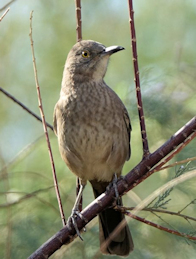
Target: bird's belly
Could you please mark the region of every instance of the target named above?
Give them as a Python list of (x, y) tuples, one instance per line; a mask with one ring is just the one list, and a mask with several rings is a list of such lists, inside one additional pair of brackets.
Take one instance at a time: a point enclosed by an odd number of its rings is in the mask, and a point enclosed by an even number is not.
[(123, 147), (120, 151), (121, 145), (119, 138), (119, 134), (112, 134), (111, 129), (100, 123), (97, 123), (93, 121), (80, 125), (76, 123), (72, 124), (67, 121), (64, 125), (64, 129), (58, 132), (64, 133), (60, 135), (64, 140), (59, 142), (64, 144), (60, 148), (62, 157), (68, 166), (76, 175), (85, 180), (110, 181), (112, 178), (114, 173), (120, 174), (124, 163), (126, 159), (126, 154), (122, 151)]

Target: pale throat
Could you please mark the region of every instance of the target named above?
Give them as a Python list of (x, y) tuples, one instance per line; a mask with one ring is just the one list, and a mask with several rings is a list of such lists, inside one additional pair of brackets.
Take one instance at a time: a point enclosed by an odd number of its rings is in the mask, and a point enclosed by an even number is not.
[(94, 72), (93, 70), (92, 79), (95, 81), (99, 81), (103, 79), (106, 73), (108, 65), (109, 57), (107, 56), (103, 57), (102, 57), (96, 65)]

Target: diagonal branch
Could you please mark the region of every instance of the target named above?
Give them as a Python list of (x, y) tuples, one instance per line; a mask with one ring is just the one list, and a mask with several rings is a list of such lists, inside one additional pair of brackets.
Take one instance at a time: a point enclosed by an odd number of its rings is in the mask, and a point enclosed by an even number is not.
[[(172, 151), (176, 147), (183, 143), (190, 136), (196, 131), (196, 117), (194, 117), (188, 123), (172, 136), (169, 140), (153, 153), (146, 157), (122, 179), (117, 183), (119, 195), (123, 195), (131, 189), (134, 188), (136, 182), (143, 176), (153, 167)], [(73, 228), (68, 229), (66, 226), (65, 228), (61, 229), (58, 233), (51, 238), (29, 257), (29, 259), (36, 259), (47, 258), (51, 255), (63, 245), (71, 242), (74, 238), (75, 233), (75, 229)], [(81, 218), (76, 218), (78, 229), (81, 229), (99, 213), (109, 206), (114, 202), (115, 192), (113, 187), (109, 192), (104, 193), (101, 195), (83, 210), (81, 214), (82, 214), (85, 219), (85, 223)]]
[(196, 241), (196, 237), (185, 234), (187, 233), (182, 233), (178, 231), (167, 228), (153, 222), (147, 220), (131, 213), (131, 212), (126, 211), (123, 213), (128, 216), (139, 221), (148, 225), (164, 231), (175, 235), (187, 238), (187, 239)]
[(145, 180), (147, 178), (154, 173), (167, 168), (170, 166), (167, 166), (163, 167), (163, 165), (167, 163), (169, 161), (177, 154), (186, 146), (196, 137), (196, 131), (195, 131), (180, 144), (178, 146), (174, 146), (174, 150), (167, 156), (163, 159), (154, 167), (150, 170), (149, 170), (147, 174), (143, 175), (137, 182), (135, 185), (135, 186), (139, 184)]
[[(155, 212), (157, 213), (168, 214), (173, 216), (177, 216), (185, 219), (185, 220), (189, 219), (188, 220), (196, 221), (196, 218), (183, 214), (182, 214), (179, 212), (175, 212), (161, 209), (149, 208), (143, 208), (142, 211), (145, 211), (153, 213)], [(121, 206), (119, 210), (121, 210), (121, 207), (123, 211), (127, 210), (133, 210), (136, 208), (134, 207), (127, 207)], [(192, 201), (191, 203), (193, 203)]]
[[(178, 147), (168, 156), (159, 164), (149, 172), (151, 174), (160, 170), (162, 170), (167, 168), (170, 166), (167, 166), (163, 167), (163, 165), (167, 163), (169, 161), (177, 154), (187, 145), (196, 137), (196, 130), (192, 135), (183, 142), (181, 146), (180, 144), (179, 147)], [(188, 160), (191, 161), (191, 159)], [(194, 161), (194, 158), (193, 159)], [(177, 162), (176, 163), (177, 165)]]
[(9, 7), (3, 14), (0, 18), (0, 23), (2, 20), (8, 12), (10, 9)]
[(4, 10), (10, 5), (17, 0), (12, 0), (6, 4), (1, 8), (0, 7), (0, 11), (3, 11)]
[[(42, 119), (28, 108), (22, 103), (13, 96), (6, 91), (2, 88), (0, 86), (0, 91), (6, 95), (6, 96), (17, 104), (30, 114), (39, 121), (42, 122)], [(52, 130), (53, 130), (53, 126), (46, 122), (47, 127), (48, 127)]]

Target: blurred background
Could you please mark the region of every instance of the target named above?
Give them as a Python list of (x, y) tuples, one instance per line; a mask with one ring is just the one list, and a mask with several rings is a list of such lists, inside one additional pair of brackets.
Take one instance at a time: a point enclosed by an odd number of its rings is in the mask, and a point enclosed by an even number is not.
[[(191, 0), (150, 0), (146, 1), (136, 0), (134, 4), (139, 66), (143, 100), (150, 151), (154, 151), (195, 115), (196, 111), (196, 50), (195, 46), (196, 38), (196, 2)], [(0, 258), (26, 258), (32, 253), (43, 243), (62, 228), (53, 183), (50, 162), (42, 124), (36, 120), (2, 93), (0, 93), (0, 234)], [(29, 18), (31, 10), (34, 10), (33, 19), (33, 38), (42, 98), (46, 121), (52, 124), (54, 107), (59, 97), (63, 69), (68, 51), (76, 41), (76, 31), (75, 6), (74, 1), (34, 0), (16, 0), (11, 4), (11, 8), (0, 24), (0, 87), (6, 90), (35, 113), (39, 115), (29, 36)], [(132, 157), (125, 165), (123, 171), (124, 175), (130, 170), (142, 159), (142, 149), (134, 86), (128, 10), (127, 1), (117, 0), (102, 0), (98, 1), (82, 0), (82, 19), (83, 39), (92, 39), (100, 42), (107, 46), (118, 45), (124, 46), (126, 50), (112, 56), (105, 80), (107, 84), (113, 88), (123, 101), (129, 112), (132, 123)], [(128, 258), (137, 259), (167, 258), (194, 259), (196, 252), (196, 245), (192, 242), (180, 237), (169, 234), (136, 221), (130, 220), (130, 226), (136, 248)], [(93, 258), (99, 249), (97, 217), (87, 227), (87, 232), (83, 234), (84, 242), (77, 239), (68, 246), (64, 247), (55, 253), (51, 258)], [(69, 217), (75, 198), (75, 176), (70, 172), (60, 157), (56, 137), (53, 132), (49, 130), (50, 139), (66, 217)], [(138, 186), (123, 199), (126, 206), (134, 206), (162, 185), (173, 178), (180, 167), (176, 167), (156, 173)], [(196, 210), (194, 202), (195, 196), (195, 179), (185, 182), (174, 188), (169, 197), (170, 201), (166, 206), (167, 210), (178, 212), (188, 204), (192, 203), (182, 213), (194, 217)], [(194, 233), (196, 229), (196, 224), (173, 216), (159, 215), (161, 219), (148, 212), (141, 212), (139, 215), (149, 220), (184, 233)], [(196, 152), (195, 139), (183, 151), (174, 158), (173, 162), (195, 156)], [(89, 183), (84, 192), (84, 207), (94, 199)], [(196, 168), (196, 163), (192, 162), (185, 169), (192, 170)], [(0, 0), (0, 9), (8, 2)], [(101, 255), (95, 258), (112, 258)]]

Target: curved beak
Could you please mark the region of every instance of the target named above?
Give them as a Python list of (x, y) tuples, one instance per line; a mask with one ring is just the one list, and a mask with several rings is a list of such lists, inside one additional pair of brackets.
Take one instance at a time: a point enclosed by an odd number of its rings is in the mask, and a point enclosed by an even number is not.
[(101, 53), (104, 55), (110, 55), (122, 50), (126, 49), (125, 48), (121, 46), (112, 46), (105, 48), (105, 50)]

